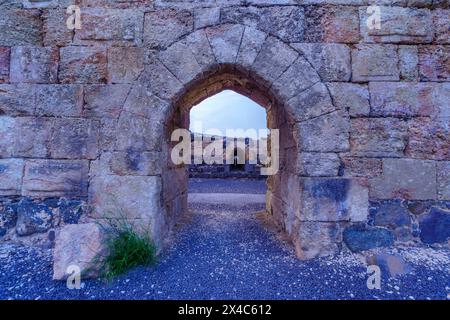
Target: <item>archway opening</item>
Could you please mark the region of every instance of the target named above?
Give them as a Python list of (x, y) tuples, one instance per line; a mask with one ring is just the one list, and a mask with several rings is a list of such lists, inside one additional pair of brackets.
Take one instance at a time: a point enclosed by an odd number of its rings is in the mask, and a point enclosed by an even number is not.
[[(176, 224), (177, 219), (188, 211), (188, 186), (190, 166), (183, 163), (174, 163), (171, 157), (179, 144), (179, 139), (173, 140), (173, 134), (176, 129), (191, 129), (191, 110), (195, 111), (195, 107), (217, 94), (233, 92), (259, 106), (261, 112), (266, 118), (266, 132), (277, 132), (277, 144), (272, 144), (271, 136), (264, 141), (267, 147), (266, 157), (270, 158), (263, 168), (275, 169), (270, 174), (268, 169), (261, 179), (267, 181), (267, 192), (265, 196), (265, 210), (269, 219), (282, 230), (287, 231), (288, 235), (295, 231), (298, 223), (300, 185), (296, 167), (299, 150), (295, 137), (294, 123), (286, 110), (270, 89), (269, 85), (262, 80), (251, 75), (248, 71), (239, 69), (233, 66), (223, 65), (210, 72), (204, 72), (202, 76), (186, 86), (184, 93), (174, 106), (173, 112), (166, 123), (168, 147), (166, 151), (168, 162), (167, 168), (163, 172), (163, 202), (168, 228)], [(246, 159), (249, 155), (244, 137), (244, 147), (231, 149), (231, 161), (228, 170), (245, 169), (246, 161), (241, 167), (234, 163), (236, 159)], [(189, 133), (189, 140), (194, 143), (190, 150), (195, 151), (195, 134)], [(195, 152), (187, 157), (195, 162)], [(202, 159), (197, 159), (198, 163), (203, 163)], [(208, 139), (209, 142), (216, 139)]]

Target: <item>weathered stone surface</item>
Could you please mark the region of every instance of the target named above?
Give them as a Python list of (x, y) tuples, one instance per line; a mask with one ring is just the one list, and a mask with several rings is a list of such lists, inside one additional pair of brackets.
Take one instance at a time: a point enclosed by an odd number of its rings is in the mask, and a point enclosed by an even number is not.
[(378, 247), (387, 247), (392, 246), (394, 242), (394, 238), (393, 234), (389, 230), (379, 227), (368, 227), (362, 224), (357, 224), (349, 227), (344, 230), (343, 235), (343, 240), (349, 249), (354, 252), (358, 252)]
[(216, 63), (215, 56), (210, 44), (207, 36), (205, 30), (199, 30), (192, 33), (185, 38), (184, 41), (194, 55), (197, 62), (202, 68), (202, 70), (206, 71), (210, 71), (211, 67)]
[(242, 37), (244, 31), (244, 27), (240, 25), (222, 25), (220, 26), (206, 29), (206, 34), (208, 38), (215, 56), (217, 63), (234, 63), (236, 60)]
[(22, 180), (24, 163), (22, 159), (0, 159), (0, 181), (2, 182), (0, 186), (0, 196), (20, 195), (21, 191)]
[(406, 155), (413, 158), (425, 159), (444, 160), (450, 159), (450, 131), (448, 117), (446, 118), (442, 118), (442, 124), (438, 121), (427, 118), (417, 118), (413, 119), (408, 122), (408, 134), (409, 138), (406, 150)]
[(44, 22), (43, 26), (44, 34), (43, 38), (43, 42), (45, 46), (64, 46), (72, 44), (73, 31), (66, 27), (66, 22), (70, 15), (66, 13), (66, 9), (53, 9), (44, 11), (42, 17)]
[(398, 58), (396, 46), (392, 45), (366, 44), (359, 44), (352, 51), (352, 81), (355, 82), (380, 81), (399, 80), (400, 78), (398, 66)]
[(158, 57), (161, 62), (170, 70), (181, 83), (187, 84), (196, 78), (202, 71), (202, 69), (195, 57), (195, 56), (189, 47), (189, 45), (184, 42), (180, 41), (171, 46), (166, 50), (160, 53)]
[(357, 7), (345, 6), (307, 6), (305, 9), (306, 24), (305, 31), (305, 42), (321, 42), (344, 43), (358, 43), (360, 38), (359, 29), (359, 15)]
[(301, 207), (300, 220), (305, 221), (351, 221), (355, 222), (362, 221), (366, 221), (368, 214), (368, 190), (363, 181), (355, 179), (335, 178), (305, 178), (301, 180)]
[(140, 85), (134, 85), (129, 94), (126, 100), (124, 105), (123, 110), (129, 112), (129, 116), (135, 115), (151, 120), (155, 125), (159, 125), (164, 123), (166, 119), (167, 112), (170, 110), (170, 106), (168, 102), (159, 98), (152, 93), (146, 86)]
[(82, 86), (76, 85), (36, 85), (36, 114), (40, 116), (57, 116), (76, 117), (81, 115), (83, 104), (83, 90)]
[(430, 10), (426, 9), (417, 9), (397, 7), (388, 7), (380, 6), (381, 20), (381, 29), (373, 28), (369, 29), (366, 22), (372, 13), (367, 13), (366, 7), (359, 8), (360, 16), (360, 25), (361, 35), (366, 43), (374, 42), (393, 43), (427, 43), (431, 42), (433, 38), (432, 21), (432, 16)]
[(419, 116), (437, 116), (443, 113), (446, 104), (447, 98), (445, 91), (441, 84), (431, 83), (415, 83), (393, 82), (371, 82), (369, 86), (371, 101), (371, 114), (374, 116), (402, 116), (406, 117)]
[(147, 90), (158, 97), (162, 99), (170, 100), (175, 99), (180, 92), (182, 92), (183, 87), (181, 82), (159, 61), (155, 58), (152, 58), (146, 66), (138, 81), (147, 88)]
[(345, 156), (342, 160), (343, 164), (344, 176), (363, 177), (371, 178), (380, 175), (382, 172), (382, 160), (375, 158), (355, 157)]
[(0, 30), (2, 30), (0, 37), (0, 46), (9, 46), (32, 45), (42, 45), (42, 37), (41, 33), (42, 27), (42, 22), (39, 10), (2, 10), (2, 14), (0, 18)]
[(144, 44), (152, 48), (165, 48), (183, 36), (193, 31), (194, 23), (194, 19), (192, 13), (187, 10), (160, 9), (156, 11), (147, 13), (145, 14), (144, 31)]
[(236, 61), (237, 64), (248, 68), (253, 64), (265, 41), (266, 37), (266, 33), (250, 27), (246, 27), (243, 34), (240, 49)]
[(434, 42), (441, 44), (450, 44), (450, 30), (448, 27), (449, 22), (450, 10), (441, 9), (437, 9), (432, 11), (433, 17)]
[(135, 81), (139, 76), (144, 69), (144, 52), (142, 48), (136, 47), (113, 47), (108, 49), (108, 83), (131, 83)]
[(86, 212), (87, 208), (85, 201), (81, 200), (67, 199), (61, 198), (57, 205), (59, 209), (60, 218), (64, 224), (77, 224), (82, 216)]
[(342, 110), (348, 110), (350, 116), (353, 117), (367, 116), (370, 112), (369, 91), (366, 85), (360, 84), (346, 83), (334, 82), (327, 84), (328, 88), (329, 89), (334, 103), (336, 107)]
[(338, 156), (334, 153), (311, 153), (303, 152), (299, 155), (298, 164), (300, 175), (305, 176), (337, 176), (339, 170), (340, 164), (340, 160)]
[[(312, 87), (316, 83), (320, 82), (320, 79), (316, 72), (304, 58), (300, 57), (272, 84), (272, 88), (276, 91), (281, 98), (287, 100), (297, 95), (307, 95), (309, 101), (304, 103), (318, 104), (318, 102), (314, 100), (314, 96), (307, 89)], [(325, 101), (329, 100), (329, 97), (325, 97)], [(303, 93), (306, 89), (308, 93)], [(310, 107), (314, 109), (314, 106)]]
[(11, 53), (10, 78), (10, 82), (35, 83), (54, 83), (57, 81), (58, 63), (59, 55), (57, 49), (49, 47), (19, 46), (12, 48)]
[(262, 48), (255, 60), (252, 66), (252, 70), (257, 70), (257, 73), (267, 81), (272, 82), (278, 78), (298, 57), (298, 53), (293, 49), (287, 45), (272, 37), (268, 37), (264, 43)]
[(11, 117), (7, 116), (0, 116), (0, 135), (3, 139), (0, 139), (0, 157), (4, 158), (11, 157), (13, 154), (14, 149), (15, 133), (15, 119)]
[(0, 237), (4, 236), (10, 228), (12, 228), (16, 226), (17, 218), (17, 204), (9, 200), (5, 200), (7, 201), (0, 201)]
[(35, 111), (35, 89), (34, 85), (28, 84), (16, 84), (12, 85), (8, 84), (0, 84), (0, 115), (16, 116), (33, 115)]
[(50, 153), (52, 158), (71, 159), (96, 159), (98, 154), (99, 128), (99, 124), (97, 121), (85, 119), (60, 118), (55, 120), (54, 129), (51, 141), (50, 142)]
[(298, 236), (295, 245), (297, 258), (304, 260), (335, 254), (340, 251), (337, 243), (341, 242), (342, 235), (341, 234), (340, 226), (336, 223), (316, 222), (302, 222), (299, 226)]
[(53, 266), (53, 280), (64, 280), (70, 275), (67, 271), (69, 266), (76, 266), (80, 268), (82, 278), (98, 277), (102, 262), (101, 257), (106, 254), (104, 243), (105, 236), (100, 226), (96, 223), (76, 224), (67, 225), (57, 231), (53, 256), (54, 261)]
[(407, 123), (402, 120), (394, 118), (357, 118), (349, 120), (351, 124), (350, 139), (351, 153), (358, 156), (381, 157), (379, 156), (390, 157), (402, 156), (406, 147), (408, 134), (407, 131)]
[(16, 157), (31, 157), (44, 158), (48, 156), (49, 152), (48, 146), (51, 136), (53, 123), (52, 125), (52, 119), (43, 117), (38, 118), (26, 117), (22, 117), (13, 119), (13, 128), (10, 135), (11, 139), (10, 141), (7, 137), (6, 142), (13, 143), (12, 150), (12, 155)]
[(437, 162), (437, 174), (438, 192), (438, 196), (440, 200), (450, 200), (450, 161), (444, 161), (440, 162)]
[(121, 151), (133, 150), (133, 152), (144, 151), (153, 151), (161, 149), (161, 144), (162, 134), (161, 125), (141, 116), (127, 112), (123, 112), (119, 120), (118, 126), (118, 130), (121, 134), (116, 137), (116, 150)]
[(419, 77), (421, 81), (450, 81), (450, 46), (420, 46), (418, 51), (419, 61)]
[(17, 212), (18, 216), (17, 220), (16, 233), (20, 236), (25, 236), (30, 235), (36, 233), (44, 233), (53, 227), (53, 218), (54, 214), (50, 207), (44, 203), (36, 203), (31, 200), (27, 198), (23, 198), (19, 203), (17, 207)]
[(9, 76), (10, 56), (10, 48), (8, 47), (0, 47), (0, 83), (7, 82), (9, 81)]
[(131, 89), (131, 85), (122, 85), (118, 84), (116, 85), (91, 85), (85, 87), (85, 104), (83, 112), (84, 116), (95, 118), (118, 118), (123, 108), (126, 99)]
[(296, 49), (300, 51), (312, 65), (318, 73), (322, 81), (349, 81), (351, 77), (350, 50), (348, 46), (343, 44), (321, 44), (301, 43), (291, 44)]
[(194, 28), (197, 29), (212, 26), (219, 24), (220, 20), (220, 8), (215, 7), (213, 8), (199, 8), (194, 10)]
[(140, 10), (126, 9), (118, 9), (84, 8), (81, 12), (82, 28), (75, 31), (74, 43), (86, 45), (96, 41), (107, 41), (114, 45), (120, 46), (127, 45), (139, 45), (142, 41), (142, 33), (144, 14)]
[(401, 200), (389, 200), (385, 201), (371, 202), (370, 215), (374, 226), (382, 226), (392, 228), (399, 228), (397, 227), (407, 226), (411, 224), (411, 220), (408, 209), (404, 207)]
[(127, 152), (117, 152), (112, 155), (110, 162), (111, 171), (115, 174), (120, 175), (141, 175), (145, 176), (156, 175), (161, 174), (162, 170), (161, 165), (162, 157), (161, 153), (157, 152), (135, 152), (130, 150)]
[(102, 48), (77, 46), (71, 46), (67, 47), (60, 48), (60, 58), (59, 81), (62, 83), (105, 83), (107, 80), (107, 59), (106, 50)]
[(450, 239), (450, 211), (432, 207), (429, 213), (419, 219), (420, 235), (420, 239), (425, 243), (429, 244), (440, 243), (444, 243)]
[(247, 7), (232, 7), (222, 9), (221, 18), (222, 23), (239, 23), (250, 27), (255, 28), (272, 35), (286, 42), (295, 42), (302, 41), (304, 37), (304, 26), (305, 22), (304, 11), (302, 7), (294, 6), (282, 6), (278, 7), (274, 6), (270, 7), (256, 7), (251, 6)]
[(409, 46), (403, 45), (399, 47), (398, 51), (399, 57), (399, 62), (400, 76), (401, 80), (412, 81), (418, 81), (418, 51), (417, 46)]
[(302, 122), (298, 124), (299, 132), (299, 137), (297, 137), (300, 147), (302, 151), (333, 152), (343, 152), (349, 150), (349, 119), (345, 114), (339, 111), (338, 111), (327, 114)]
[(34, 197), (46, 197), (55, 196), (72, 197), (87, 196), (88, 174), (88, 161), (82, 160), (27, 160), (25, 164), (25, 171), (23, 180), (22, 195)]
[(436, 199), (437, 194), (436, 179), (436, 166), (434, 161), (417, 160), (409, 159), (383, 159), (383, 174), (379, 177), (372, 179), (370, 186), (370, 194), (372, 199), (408, 199), (423, 200)]
[(315, 118), (322, 115), (330, 113), (336, 109), (332, 102), (328, 91), (326, 87), (323, 83), (319, 82), (289, 100), (286, 106), (290, 115), (291, 115), (294, 121), (304, 121), (310, 119)]

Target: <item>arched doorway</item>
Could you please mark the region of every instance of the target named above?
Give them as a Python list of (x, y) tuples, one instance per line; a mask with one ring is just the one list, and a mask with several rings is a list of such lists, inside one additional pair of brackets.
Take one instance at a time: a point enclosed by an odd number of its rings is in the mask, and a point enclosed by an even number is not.
[[(185, 166), (172, 163), (170, 156), (173, 145), (170, 138), (173, 131), (180, 128), (189, 128), (189, 110), (195, 104), (225, 89), (233, 90), (252, 99), (268, 111), (268, 129), (279, 129), (279, 170), (268, 178), (267, 211), (270, 219), (286, 232), (295, 245), (298, 257), (306, 259), (335, 252), (340, 248), (343, 227), (346, 223), (366, 220), (367, 206), (361, 198), (368, 197), (355, 181), (339, 177), (339, 153), (349, 151), (348, 118), (334, 105), (327, 88), (309, 62), (293, 48), (277, 39), (258, 30), (240, 25), (223, 25), (195, 31), (156, 55), (149, 54), (144, 70), (130, 91), (118, 121), (118, 132), (116, 136), (116, 153), (101, 156), (105, 161), (117, 165), (108, 167), (109, 172), (104, 174), (100, 160), (98, 173), (94, 173), (91, 189), (94, 217), (100, 217), (112, 201), (106, 196), (111, 189), (122, 198), (114, 201), (137, 227), (150, 226), (152, 236), (158, 244), (162, 245), (175, 224), (187, 209), (187, 171)], [(331, 162), (331, 170), (312, 170), (311, 162), (320, 168), (321, 164)]]

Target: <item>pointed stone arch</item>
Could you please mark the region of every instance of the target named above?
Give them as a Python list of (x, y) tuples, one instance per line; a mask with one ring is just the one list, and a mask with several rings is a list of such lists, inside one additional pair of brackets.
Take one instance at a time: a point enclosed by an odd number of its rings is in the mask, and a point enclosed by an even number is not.
[[(118, 129), (115, 138), (115, 151), (102, 155), (90, 186), (94, 217), (100, 218), (108, 209), (108, 203), (114, 203), (123, 209), (127, 218), (131, 219), (136, 227), (149, 226), (153, 237), (158, 244), (162, 245), (178, 219), (187, 209), (187, 173), (185, 168), (173, 165), (170, 160), (170, 132), (176, 128), (188, 128), (188, 111), (193, 105), (225, 89), (230, 89), (249, 97), (267, 109), (269, 128), (280, 129), (280, 171), (268, 179), (267, 209), (272, 220), (289, 235), (295, 245), (299, 258), (310, 258), (335, 252), (340, 246), (342, 227), (346, 222), (363, 220), (364, 213), (357, 215), (354, 206), (361, 205), (360, 197), (364, 198), (354, 181), (338, 177), (339, 159), (335, 153), (349, 151), (348, 120), (343, 112), (334, 105), (327, 88), (312, 65), (294, 48), (276, 38), (256, 29), (237, 24), (227, 24), (195, 31), (176, 42), (163, 51), (149, 54), (146, 58), (144, 70), (130, 90), (117, 124)], [(113, 189), (121, 198), (111, 202), (107, 191)], [(332, 195), (335, 188), (342, 189), (340, 199)], [(313, 166), (325, 168), (314, 171)]]

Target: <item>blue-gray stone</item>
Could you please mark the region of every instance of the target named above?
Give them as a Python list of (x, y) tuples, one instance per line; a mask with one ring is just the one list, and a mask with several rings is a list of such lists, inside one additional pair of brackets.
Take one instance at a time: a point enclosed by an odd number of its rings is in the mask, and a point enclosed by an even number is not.
[(16, 232), (19, 236), (23, 236), (30, 235), (36, 233), (43, 233), (48, 231), (53, 225), (53, 212), (49, 206), (43, 202), (37, 201), (35, 202), (28, 198), (24, 198), (19, 202), (17, 210), (18, 218), (17, 223)]
[(84, 211), (84, 202), (81, 200), (72, 200), (62, 199), (59, 203), (59, 205), (61, 217), (64, 223), (69, 224), (77, 224), (81, 216), (83, 215)]
[(16, 203), (10, 202), (3, 202), (5, 203), (0, 203), (0, 236), (4, 236), (8, 230), (9, 229), (15, 226), (17, 221), (17, 207)]
[(388, 247), (393, 245), (394, 240), (394, 236), (392, 232), (386, 229), (379, 227), (371, 227), (361, 224), (357, 224), (346, 228), (343, 233), (343, 239), (345, 243), (351, 251), (356, 252), (362, 251), (378, 247)]
[(450, 212), (436, 207), (432, 207), (429, 214), (425, 215), (421, 218), (419, 222), (420, 232), (420, 238), (424, 243), (429, 244), (446, 242), (450, 237)]
[(372, 207), (370, 211), (371, 219), (373, 225), (378, 226), (384, 226), (394, 228), (410, 225), (411, 221), (410, 215), (408, 209), (403, 206), (401, 200), (386, 200), (388, 201), (372, 202)]

